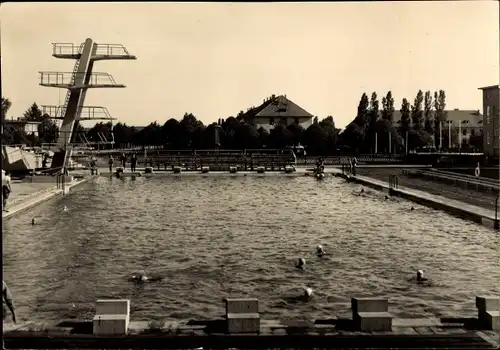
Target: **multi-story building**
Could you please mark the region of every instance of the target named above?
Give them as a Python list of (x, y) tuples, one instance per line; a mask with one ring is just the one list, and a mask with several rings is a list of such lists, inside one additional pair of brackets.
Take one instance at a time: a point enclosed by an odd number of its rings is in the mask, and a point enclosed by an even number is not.
[(499, 130), (500, 95), (499, 85), (495, 85), (479, 88), (483, 94), (483, 131), (484, 137), (483, 141), (484, 153), (487, 156), (493, 156), (497, 157), (499, 154), (499, 139), (500, 135)]
[(281, 124), (286, 126), (292, 124), (296, 124), (301, 125), (305, 130), (313, 123), (313, 115), (306, 111), (283, 95), (277, 96), (273, 95), (269, 98), (264, 100), (260, 106), (252, 108), (242, 115), (243, 120), (258, 129), (261, 127), (268, 131), (272, 130), (276, 125)]

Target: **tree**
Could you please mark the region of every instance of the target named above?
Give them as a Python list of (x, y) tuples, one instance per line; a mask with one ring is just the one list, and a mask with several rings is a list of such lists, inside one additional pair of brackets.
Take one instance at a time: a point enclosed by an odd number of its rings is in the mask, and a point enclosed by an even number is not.
[(378, 119), (376, 126), (376, 131), (378, 136), (377, 138), (378, 152), (386, 153), (392, 153), (395, 147), (399, 146), (401, 143), (401, 138), (396, 129), (391, 122), (387, 119)]
[(375, 152), (376, 129), (376, 126), (379, 115), (379, 104), (376, 92), (373, 92), (369, 104), (369, 109), (367, 112), (367, 119), (368, 117), (366, 128), (364, 143), (365, 148), (367, 151), (372, 150), (372, 152)]
[(336, 128), (334, 120), (332, 116), (328, 116), (322, 120), (319, 124), (327, 134), (326, 144), (323, 151), (325, 155), (329, 155), (335, 153), (336, 148), (339, 138), (339, 132), (340, 130)]
[(113, 126), (114, 141), (118, 148), (119, 147), (127, 147), (127, 144), (131, 143), (132, 138), (133, 134), (133, 130), (124, 123), (119, 123)]
[(411, 105), (411, 110), (412, 128), (415, 130), (421, 130), (423, 127), (423, 115), (422, 105), (424, 97), (422, 90), (419, 90), (414, 100), (414, 102), (412, 106)]
[(182, 141), (180, 133), (180, 124), (178, 120), (172, 118), (167, 121), (164, 124), (161, 128), (161, 137), (164, 148), (177, 149), (182, 148)]
[[(272, 147), (275, 148), (280, 149), (284, 148), (288, 146), (292, 146), (293, 141), (291, 132), (282, 124), (277, 124), (271, 131), (269, 137), (269, 141)], [(313, 124), (316, 125), (318, 124)]]
[(11, 101), (7, 98), (2, 97), (1, 100), (1, 106), (2, 122), (7, 118), (7, 114), (12, 105)]
[(259, 136), (258, 141), (259, 139), (259, 146), (262, 147), (267, 147), (267, 146), (269, 142), (270, 133), (265, 129), (262, 127), (261, 126), (258, 130)]
[(307, 152), (312, 155), (324, 155), (326, 150), (326, 146), (328, 139), (328, 132), (318, 123), (314, 123), (308, 127), (304, 134), (304, 143), (307, 148)]
[(30, 121), (35, 121), (39, 122), (42, 121), (43, 117), (43, 113), (42, 112), (36, 103), (33, 103), (31, 107), (27, 110), (24, 113), (21, 119), (23, 120)]
[(400, 128), (400, 134), (404, 140), (404, 144), (406, 145), (408, 141), (407, 133), (410, 129), (410, 104), (406, 98), (403, 98), (401, 107), (400, 111), (401, 115), (400, 125), (399, 130)]
[(363, 93), (363, 94), (358, 105), (357, 114), (354, 120), (354, 122), (364, 130), (366, 129), (368, 121), (369, 114), (368, 114), (370, 103), (370, 102), (366, 93)]
[(192, 113), (185, 113), (182, 119), (179, 124), (180, 134), (182, 141), (183, 139), (183, 144), (184, 148), (190, 148), (194, 145), (193, 138), (195, 131), (198, 136), (200, 133), (200, 131), (198, 128), (204, 129), (203, 123), (196, 118)]
[(394, 105), (394, 99), (392, 96), (392, 92), (388, 91), (385, 97), (382, 98), (382, 119), (386, 120), (391, 123), (393, 122), (393, 115), (395, 110)]
[(236, 130), (235, 136), (236, 136), (235, 140), (237, 145), (239, 149), (247, 149), (260, 148), (259, 139), (260, 134), (253, 126), (246, 123), (242, 123)]
[(290, 132), (292, 141), (294, 146), (296, 146), (302, 142), (305, 130), (300, 124), (296, 124), (294, 123), (287, 126), (288, 131)]
[(59, 134), (59, 128), (47, 114), (44, 114), (40, 123), (38, 126), (38, 138), (41, 143), (53, 143), (57, 142)]
[(435, 144), (442, 147), (445, 143), (443, 138), (443, 145), (440, 144), (440, 129), (444, 130), (446, 126), (445, 124), (447, 117), (447, 112), (445, 111), (446, 105), (446, 96), (444, 90), (440, 90), (434, 93), (434, 105), (435, 113), (434, 120), (435, 140)]
[(366, 93), (363, 93), (357, 108), (357, 114), (353, 121), (346, 128), (341, 135), (342, 144), (354, 150), (358, 153), (363, 146), (363, 142), (365, 138), (367, 126), (368, 116), (368, 109), (370, 102)]
[[(432, 96), (430, 91), (426, 91), (425, 93), (424, 100), (424, 129), (428, 135), (435, 135), (434, 124), (432, 113)], [(434, 139), (433, 137), (433, 141), (435, 141)]]

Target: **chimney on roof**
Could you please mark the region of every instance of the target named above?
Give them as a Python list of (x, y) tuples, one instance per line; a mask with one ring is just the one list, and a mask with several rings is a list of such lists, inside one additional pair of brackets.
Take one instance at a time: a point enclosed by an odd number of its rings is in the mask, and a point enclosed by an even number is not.
[(275, 97), (275, 94), (272, 94), (271, 98), (274, 99), (275, 99), (276, 95)]
[(458, 111), (460, 109), (456, 108), (455, 107), (454, 111)]

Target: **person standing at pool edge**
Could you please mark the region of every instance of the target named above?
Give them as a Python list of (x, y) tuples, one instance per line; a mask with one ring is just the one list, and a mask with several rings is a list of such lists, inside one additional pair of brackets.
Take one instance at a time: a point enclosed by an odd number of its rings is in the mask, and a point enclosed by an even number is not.
[(135, 172), (136, 171), (137, 157), (135, 153), (132, 153), (130, 161), (131, 163), (131, 172)]
[(127, 157), (125, 153), (122, 153), (121, 158), (122, 166), (125, 171), (126, 165)]
[(113, 156), (111, 154), (108, 161), (109, 168), (109, 172), (112, 173), (113, 166), (114, 162)]
[(6, 208), (7, 199), (12, 191), (11, 186), (11, 178), (9, 172), (6, 171), (2, 173), (2, 207), (3, 211), (7, 211)]
[[(3, 282), (2, 298), (3, 300), (3, 322), (5, 322), (7, 316), (7, 312), (6, 308), (8, 308), (12, 315), (12, 321), (16, 324), (16, 320), (15, 309), (13, 305), (12, 296), (4, 280)], [(2, 346), (3, 350), (5, 350), (5, 346), (4, 339), (2, 339)]]

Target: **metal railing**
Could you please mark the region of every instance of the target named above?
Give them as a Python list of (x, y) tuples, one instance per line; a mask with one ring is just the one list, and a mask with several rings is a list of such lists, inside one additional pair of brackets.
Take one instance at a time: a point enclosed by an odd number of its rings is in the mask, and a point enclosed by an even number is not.
[[(39, 84), (42, 85), (57, 86), (55, 85), (73, 86), (75, 81), (77, 77), (84, 80), (87, 74), (86, 72), (64, 72), (44, 71), (40, 71), (39, 74), (40, 81)], [(101, 72), (92, 72), (90, 76), (87, 86), (122, 86), (115, 82), (114, 78), (109, 73)]]
[(82, 53), (84, 45), (84, 43), (77, 45), (73, 43), (52, 43), (53, 49), (53, 55), (68, 55), (75, 56)]
[(108, 56), (131, 56), (127, 50), (123, 45), (119, 44), (97, 44), (97, 49), (96, 47), (95, 55)]

